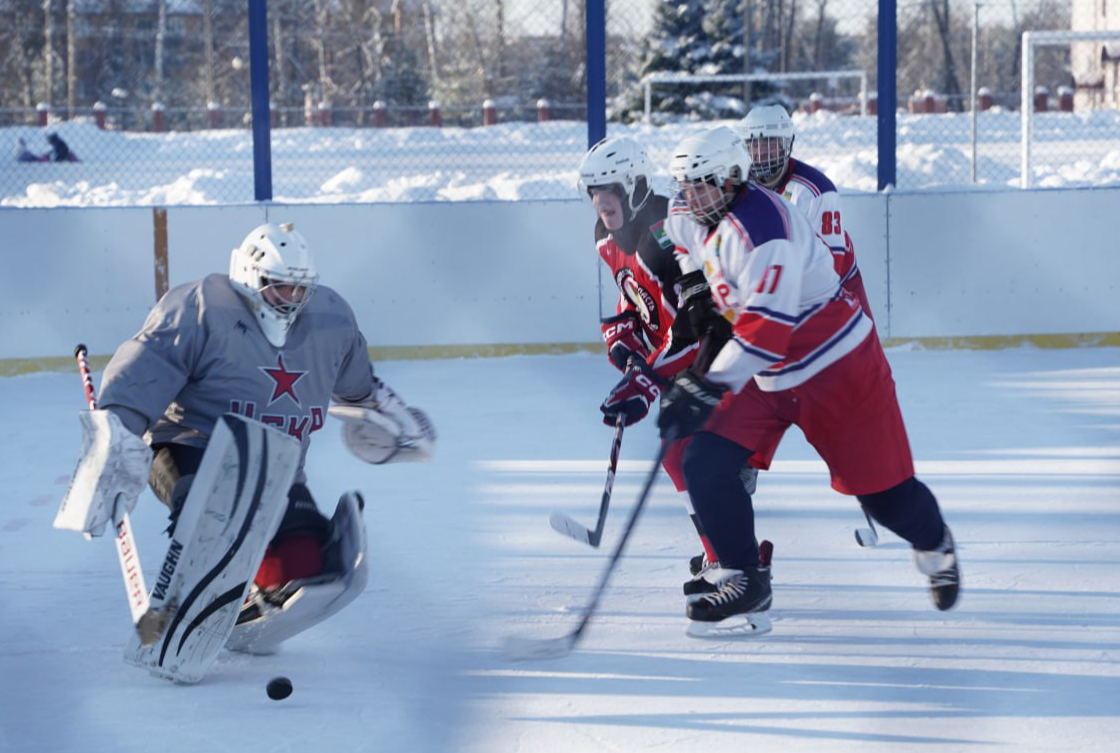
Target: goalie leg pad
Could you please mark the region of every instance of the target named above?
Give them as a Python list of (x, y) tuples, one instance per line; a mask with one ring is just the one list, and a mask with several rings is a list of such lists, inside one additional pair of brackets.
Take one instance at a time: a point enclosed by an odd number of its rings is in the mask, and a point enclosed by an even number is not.
[(332, 616), (358, 597), (364, 590), (368, 581), (368, 566), (366, 554), (366, 533), (362, 517), (362, 499), (356, 491), (342, 495), (331, 521), (331, 534), (324, 551), (324, 573), (313, 578), (294, 580), (275, 590), (254, 588), (226, 645), (228, 649), (255, 654), (274, 654), (283, 642)]
[(229, 414), (218, 421), (177, 522), (175, 532), (151, 596), (152, 606), (163, 611), (168, 626), (158, 641), (145, 647), (134, 634), (125, 650), (125, 661), (177, 682), (192, 683), (202, 679), (227, 640), (270, 539), (286, 507), (288, 491), (298, 467), (301, 449), (298, 441), (264, 425)]

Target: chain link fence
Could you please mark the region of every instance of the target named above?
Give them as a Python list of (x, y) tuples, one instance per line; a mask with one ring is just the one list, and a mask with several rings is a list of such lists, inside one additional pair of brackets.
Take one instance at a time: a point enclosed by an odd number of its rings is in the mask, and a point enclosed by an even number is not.
[[(576, 167), (587, 146), (586, 0), (270, 0), (268, 9), (273, 198), (286, 201), (518, 200), (573, 197)], [(254, 200), (246, 2), (230, 0), (0, 0), (0, 149), (12, 150), (0, 174), (0, 205), (232, 203)], [(876, 190), (877, 1), (868, 0), (608, 0), (606, 27), (608, 133), (635, 135), (648, 145), (657, 166), (666, 165), (671, 147), (699, 123), (735, 122), (755, 103), (779, 102), (795, 113), (796, 155), (819, 166), (845, 190)], [(995, 0), (981, 4), (956, 0), (902, 0), (898, 7), (898, 187), (1018, 185), (1021, 179), (1021, 32), (1120, 26), (1091, 0)], [(1120, 45), (1082, 43), (1036, 50), (1033, 138), (1041, 145), (1031, 166), (1035, 185), (1120, 182), (1120, 121), (1117, 117), (1116, 68)], [(61, 138), (77, 161), (59, 161), (48, 134)]]

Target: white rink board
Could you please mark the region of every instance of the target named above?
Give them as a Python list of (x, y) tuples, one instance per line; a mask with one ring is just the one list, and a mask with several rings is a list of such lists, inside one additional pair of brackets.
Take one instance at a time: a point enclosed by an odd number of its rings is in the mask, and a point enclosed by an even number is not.
[[(594, 215), (587, 203), (576, 201), (383, 204), (364, 205), (274, 204), (168, 208), (169, 276), (172, 286), (227, 269), (230, 250), (259, 222), (293, 220), (316, 250), (323, 281), (349, 298), (373, 346), (593, 343), (599, 339), (598, 315), (613, 310), (615, 293), (608, 275), (601, 276), (592, 238)], [(857, 194), (845, 197), (845, 214), (880, 335), (891, 338), (1120, 332), (1120, 304), (1116, 304), (1120, 261), (1107, 226), (1120, 202), (1120, 188), (990, 192)], [(0, 255), (7, 267), (0, 279), (0, 360), (66, 356), (80, 340), (96, 355), (106, 355), (139, 328), (154, 298), (152, 208), (0, 209)]]
[(111, 354), (118, 344), (138, 330), (155, 298), (151, 208), (93, 208), (89, 209), (0, 209), (0, 256), (5, 270), (0, 275), (0, 359), (69, 356), (78, 342), (86, 343), (93, 354)]
[[(1065, 189), (1036, 191), (893, 194), (890, 203), (890, 243), (891, 337), (958, 337), (962, 336), (1120, 332), (1120, 249), (1117, 245), (1116, 219), (1120, 201), (1120, 189)], [(863, 266), (862, 247), (857, 245), (857, 253)]]

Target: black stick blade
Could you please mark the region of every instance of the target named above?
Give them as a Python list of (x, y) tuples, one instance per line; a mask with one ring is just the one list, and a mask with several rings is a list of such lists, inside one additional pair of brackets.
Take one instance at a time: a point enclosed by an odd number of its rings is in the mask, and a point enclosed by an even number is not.
[(544, 660), (562, 658), (570, 654), (577, 639), (578, 633), (570, 633), (561, 637), (538, 639), (513, 636), (507, 637), (504, 652), (507, 659), (514, 661)]
[(600, 545), (601, 536), (580, 524), (572, 518), (555, 512), (550, 517), (549, 521), (552, 528), (559, 533), (596, 548)]
[(878, 537), (874, 529), (868, 528), (857, 528), (855, 531), (855, 537), (860, 547), (875, 547), (878, 543)]

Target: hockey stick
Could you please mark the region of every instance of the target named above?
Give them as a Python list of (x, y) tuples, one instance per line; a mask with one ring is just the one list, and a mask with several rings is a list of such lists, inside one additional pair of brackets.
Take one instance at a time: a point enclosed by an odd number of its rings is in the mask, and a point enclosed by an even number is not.
[[(128, 512), (114, 509), (113, 517), (116, 548), (129, 603), (131, 615), (141, 642), (145, 646), (156, 642), (166, 626), (167, 615), (150, 609), (149, 593), (144, 580), (139, 556)], [(98, 410), (88, 359), (87, 345), (79, 344), (74, 348), (89, 410)]]
[(867, 510), (861, 506), (869, 527), (867, 528), (857, 528), (855, 531), (855, 537), (858, 544), (862, 547), (875, 547), (878, 542), (878, 535), (873, 520)]
[(569, 516), (557, 513), (552, 514), (549, 520), (553, 529), (560, 533), (587, 544), (594, 548), (599, 547), (604, 529), (618, 463), (622, 438), (625, 425), (625, 413), (620, 413), (617, 418), (604, 491), (601, 500), (596, 526), (593, 530), (583, 526)]
[[(569, 516), (557, 513), (550, 516), (550, 524), (554, 530), (598, 549), (600, 543), (610, 502), (619, 456), (626, 415), (620, 412), (616, 419), (614, 436), (611, 450), (607, 476), (601, 502), (596, 528), (592, 530), (581, 525)], [(635, 362), (636, 356), (631, 355), (627, 360), (624, 372), (628, 374)]]
[(559, 658), (568, 655), (579, 641), (595, 613), (611, 576), (620, 560), (630, 536), (647, 501), (671, 442), (663, 439), (658, 455), (651, 468), (619, 540), (608, 562), (576, 627), (568, 633), (560, 637), (539, 639), (511, 636), (506, 639), (505, 651), (507, 658), (517, 661)]

